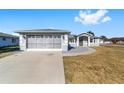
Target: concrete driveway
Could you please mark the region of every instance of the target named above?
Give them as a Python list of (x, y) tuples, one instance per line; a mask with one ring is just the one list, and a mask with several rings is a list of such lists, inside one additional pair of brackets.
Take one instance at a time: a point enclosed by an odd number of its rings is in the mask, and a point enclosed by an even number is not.
[(62, 53), (60, 52), (22, 52), (0, 59), (0, 83), (17, 84), (17, 83), (22, 84), (38, 84), (36, 83), (43, 84), (57, 84), (55, 83), (61, 84), (65, 83), (64, 74), (63, 61), (62, 57)]

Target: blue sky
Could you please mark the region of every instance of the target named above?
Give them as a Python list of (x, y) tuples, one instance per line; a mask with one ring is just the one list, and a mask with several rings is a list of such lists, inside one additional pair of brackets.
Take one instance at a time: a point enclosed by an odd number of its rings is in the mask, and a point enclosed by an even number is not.
[(104, 35), (108, 37), (119, 37), (117, 36), (123, 37), (124, 35), (124, 10), (92, 10), (74, 9), (68, 9), (64, 10), (60, 9), (56, 10), (52, 9), (46, 10), (40, 9), (38, 10), (0, 10), (0, 31), (3, 32), (11, 33), (13, 34), (15, 30), (28, 29), (53, 28), (70, 30), (72, 33), (73, 34), (79, 34), (83, 32), (92, 31), (98, 36)]

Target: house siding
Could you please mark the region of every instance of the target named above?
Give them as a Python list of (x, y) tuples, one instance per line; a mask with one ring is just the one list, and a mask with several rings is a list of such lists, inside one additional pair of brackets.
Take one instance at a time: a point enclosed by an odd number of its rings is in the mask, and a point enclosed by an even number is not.
[(90, 43), (91, 46), (99, 46), (99, 41), (100, 43), (99, 38), (96, 39), (95, 38), (93, 43)]
[[(18, 38), (6, 37), (0, 37), (0, 47), (7, 46), (11, 46), (20, 44), (19, 43), (19, 39)], [(16, 39), (16, 41), (14, 42), (12, 42), (12, 39)], [(2, 39), (5, 38), (5, 40)]]

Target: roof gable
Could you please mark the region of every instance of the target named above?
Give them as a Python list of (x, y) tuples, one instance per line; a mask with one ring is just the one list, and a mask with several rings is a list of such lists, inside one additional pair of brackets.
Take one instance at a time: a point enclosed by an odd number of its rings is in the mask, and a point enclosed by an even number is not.
[(88, 33), (82, 33), (77, 36), (94, 36), (92, 34)]

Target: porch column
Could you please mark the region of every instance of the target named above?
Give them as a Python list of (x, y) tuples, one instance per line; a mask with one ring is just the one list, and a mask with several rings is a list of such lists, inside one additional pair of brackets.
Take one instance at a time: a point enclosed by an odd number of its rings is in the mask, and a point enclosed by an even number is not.
[(98, 47), (100, 42), (98, 37), (97, 42)]
[(77, 37), (77, 46), (79, 46), (79, 37)]
[(88, 46), (90, 46), (90, 36), (88, 36)]
[(76, 43), (76, 40), (74, 38), (74, 43)]

